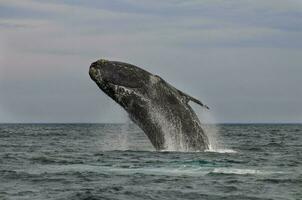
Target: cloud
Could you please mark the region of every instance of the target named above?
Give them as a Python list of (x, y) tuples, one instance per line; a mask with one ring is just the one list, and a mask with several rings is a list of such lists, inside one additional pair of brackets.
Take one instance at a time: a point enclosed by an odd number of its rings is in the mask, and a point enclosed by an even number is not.
[[(50, 18), (60, 21), (64, 22), (64, 20), (72, 19), (73, 17), (77, 16), (77, 20), (83, 21), (84, 20), (96, 19), (96, 18), (105, 20), (108, 19), (114, 19), (128, 17), (138, 17), (138, 15), (133, 13), (129, 14), (113, 12), (104, 9), (91, 7), (89, 8), (84, 7), (75, 5), (71, 5), (58, 3), (42, 2), (30, 0), (19, 1), (17, 0), (6, 1), (4, 0), (1, 4), (5, 6), (31, 10), (33, 11), (44, 12), (48, 13), (53, 14)], [(61, 20), (63, 16), (66, 17), (63, 21)]]
[(45, 20), (33, 19), (14, 19), (0, 18), (0, 29), (3, 29), (4, 32), (7, 29), (31, 28), (35, 28), (47, 25), (49, 22)]
[(302, 95), (299, 91), (301, 68), (302, 27), (301, 14), (302, 7), (299, 1), (291, 0), (286, 3), (282, 1), (222, 1), (218, 0), (198, 1), (191, 0), (185, 1), (173, 0), (161, 1), (131, 0), (115, 1), (89, 0), (85, 1), (69, 0), (63, 1), (5, 0), (1, 2), (0, 11), (0, 91), (1, 97), (0, 106), (5, 114), (0, 115), (2, 121), (86, 121), (121, 121), (120, 108), (98, 90), (87, 74), (89, 64), (100, 57), (133, 63), (161, 76), (177, 87), (193, 95), (198, 96), (209, 105), (216, 114), (219, 121), (251, 121), (255, 120), (272, 121), (294, 121), (299, 119), (302, 111), (298, 109), (294, 110), (302, 99)]
[[(281, 11), (287, 13), (280, 16), (281, 8), (270, 1), (263, 4), (259, 1), (254, 2), (239, 3), (231, 0), (227, 3), (223, 3), (219, 1), (190, 1), (185, 2), (181, 1), (154, 2), (146, 1), (140, 3), (132, 0), (122, 1), (124, 6), (117, 11), (113, 9), (110, 3), (90, 1), (90, 3), (80, 3), (72, 1), (65, 3), (53, 3), (27, 0), (21, 2), (14, 0), (12, 1), (6, 1), (5, 5), (52, 13), (53, 15), (47, 19), (49, 21), (47, 26), (40, 24), (41, 30), (33, 33), (27, 33), (30, 35), (35, 34), (44, 36), (51, 40), (49, 49), (42, 49), (38, 46), (35, 51), (52, 53), (63, 52), (69, 53), (68, 46), (72, 46), (76, 40), (81, 41), (87, 41), (93, 52), (95, 50), (88, 37), (93, 38), (96, 44), (102, 44), (107, 45), (109, 40), (112, 47), (113, 45), (121, 43), (124, 45), (132, 45), (136, 40), (138, 45), (156, 45), (187, 46), (222, 46), (226, 45), (233, 46), (248, 46), (252, 45), (289, 47), (288, 46), (300, 47), (301, 43), (296, 41), (301, 40), (299, 27), (302, 27), (302, 22), (294, 19), (300, 19), (298, 13), (288, 14), (289, 11), (298, 10), (297, 7), (286, 5)], [(155, 11), (163, 9), (167, 7), (173, 10), (172, 15), (167, 17), (164, 12), (159, 14)], [(67, 44), (59, 50), (51, 48), (52, 44), (60, 43), (61, 42)], [(24, 22), (15, 20), (10, 26), (14, 27), (14, 25), (24, 26)], [(140, 9), (144, 10), (147, 9), (154, 12), (140, 13), (133, 12)], [(209, 10), (204, 13), (199, 11), (190, 15), (191, 10)], [(86, 54), (87, 50), (73, 50), (76, 52)], [(181, 4), (185, 6), (180, 13), (178, 9)], [(127, 12), (118, 12), (123, 8)], [(69, 38), (74, 41), (69, 43), (67, 42)], [(263, 12), (269, 9), (268, 15)], [(92, 7), (95, 3), (100, 6)], [(181, 13), (189, 13), (184, 16)], [(61, 36), (63, 41), (59, 41)], [(15, 34), (17, 38), (20, 35)], [(15, 49), (23, 49), (19, 47)]]

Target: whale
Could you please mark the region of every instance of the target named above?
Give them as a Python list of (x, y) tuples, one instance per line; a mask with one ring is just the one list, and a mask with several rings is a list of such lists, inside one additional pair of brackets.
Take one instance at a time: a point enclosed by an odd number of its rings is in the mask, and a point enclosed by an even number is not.
[(177, 89), (162, 78), (132, 64), (116, 61), (112, 61), (100, 59), (90, 65), (89, 74), (91, 78), (102, 91), (117, 103), (128, 113), (129, 117), (137, 126), (141, 128), (157, 151), (167, 150), (168, 151), (203, 151), (209, 149), (209, 140), (199, 119), (189, 103), (191, 101), (201, 106), (206, 109), (210, 108), (197, 99)]

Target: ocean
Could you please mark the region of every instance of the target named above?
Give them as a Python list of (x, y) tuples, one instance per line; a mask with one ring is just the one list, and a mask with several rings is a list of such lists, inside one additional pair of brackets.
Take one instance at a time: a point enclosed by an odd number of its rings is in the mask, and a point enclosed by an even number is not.
[(136, 126), (132, 124), (0, 124), (0, 200), (22, 200), (96, 200), (100, 199), (113, 200), (164, 200), (207, 199), (211, 200), (224, 199), (236, 200), (247, 199), (254, 200), (258, 199), (295, 200), (302, 199), (302, 125), (294, 124), (224, 124), (216, 125), (217, 134), (214, 138), (218, 144), (216, 149), (204, 152), (183, 152), (155, 151), (142, 131)]

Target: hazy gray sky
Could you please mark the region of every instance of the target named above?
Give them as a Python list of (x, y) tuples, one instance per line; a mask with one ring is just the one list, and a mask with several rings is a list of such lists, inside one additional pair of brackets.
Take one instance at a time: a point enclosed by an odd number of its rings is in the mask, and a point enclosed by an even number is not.
[(0, 122), (123, 122), (126, 114), (113, 101), (100, 91), (87, 74), (90, 63), (101, 58), (130, 62), (161, 76), (176, 87), (198, 98), (211, 107), (211, 114), (217, 122), (302, 122), (302, 0), (296, 0), (231, 0), (227, 1), (219, 0), (90, 0), (81, 1), (75, 0), (39, 1), (27, 0), (0, 0)]

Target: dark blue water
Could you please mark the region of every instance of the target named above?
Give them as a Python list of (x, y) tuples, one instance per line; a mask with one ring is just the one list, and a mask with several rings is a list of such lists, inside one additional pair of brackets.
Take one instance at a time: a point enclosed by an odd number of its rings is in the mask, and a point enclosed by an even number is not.
[(41, 200), (46, 199), (81, 199), (85, 200), (106, 199), (132, 200), (151, 199), (246, 199), (302, 199), (302, 125), (219, 125), (220, 140), (224, 143), (225, 149), (218, 152), (155, 152), (142, 131), (133, 125), (103, 124), (34, 124), (20, 125), (12, 124), (8, 125), (2, 124), (0, 128), (0, 199)]

